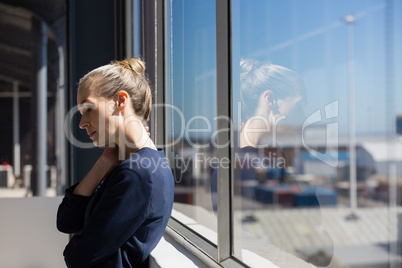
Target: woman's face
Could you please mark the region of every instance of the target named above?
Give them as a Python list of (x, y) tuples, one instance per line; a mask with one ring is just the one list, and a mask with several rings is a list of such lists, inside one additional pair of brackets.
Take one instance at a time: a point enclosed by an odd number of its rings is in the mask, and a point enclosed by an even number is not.
[(118, 128), (117, 115), (119, 114), (117, 110), (116, 103), (111, 99), (107, 99), (102, 97), (96, 96), (91, 88), (84, 83), (79, 87), (77, 97), (78, 108), (82, 116), (79, 125), (80, 129), (85, 129), (92, 140), (95, 146), (104, 146), (111, 143), (114, 143), (116, 139), (116, 133)]
[(284, 120), (283, 124), (284, 123), (291, 125), (300, 125), (303, 123), (304, 117), (304, 101), (303, 99), (300, 95), (296, 94), (292, 96), (287, 96), (278, 100), (277, 101), (277, 110), (278, 114), (276, 115), (280, 115), (285, 116), (283, 120)]

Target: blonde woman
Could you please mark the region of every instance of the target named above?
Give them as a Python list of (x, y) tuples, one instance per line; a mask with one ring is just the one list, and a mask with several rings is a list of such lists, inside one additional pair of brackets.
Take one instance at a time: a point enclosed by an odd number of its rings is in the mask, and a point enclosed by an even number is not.
[(141, 60), (132, 58), (114, 62), (91, 71), (80, 80), (78, 87), (77, 101), (79, 110), (82, 115), (79, 127), (85, 130), (96, 146), (106, 146), (103, 153), (83, 180), (67, 189), (63, 200), (58, 209), (57, 226), (61, 232), (74, 234), (64, 251), (65, 261), (68, 267), (147, 267), (147, 258), (162, 236), (171, 213), (173, 202), (174, 180), (163, 151), (157, 149), (149, 137), (143, 124), (149, 119), (152, 97), (150, 87), (144, 73), (145, 65)]

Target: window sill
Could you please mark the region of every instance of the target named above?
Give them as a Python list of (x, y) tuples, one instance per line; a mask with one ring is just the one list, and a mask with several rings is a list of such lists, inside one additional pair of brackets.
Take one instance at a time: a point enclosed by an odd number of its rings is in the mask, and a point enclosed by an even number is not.
[[(176, 231), (170, 226), (168, 226), (163, 237), (155, 249), (151, 253), (149, 267), (153, 268), (188, 267), (232, 267), (231, 263), (236, 262), (228, 262), (218, 263), (204, 252), (187, 238)], [(236, 267), (262, 267), (266, 268), (293, 267), (309, 268), (316, 267), (272, 245), (267, 245), (270, 247), (264, 249), (270, 251), (273, 258), (271, 261), (264, 258), (253, 252), (243, 249), (241, 250), (242, 260), (246, 265), (242, 266), (236, 263)], [(177, 221), (184, 223), (191, 223), (191, 228), (197, 231), (200, 235), (212, 239), (217, 235), (211, 230), (198, 224), (192, 219), (174, 210), (172, 214)]]

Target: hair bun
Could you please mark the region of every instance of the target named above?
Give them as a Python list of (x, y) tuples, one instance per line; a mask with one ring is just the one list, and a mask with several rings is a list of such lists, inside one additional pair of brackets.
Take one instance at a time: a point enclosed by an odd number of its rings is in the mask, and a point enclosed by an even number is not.
[(142, 60), (135, 58), (130, 58), (119, 61), (115, 61), (111, 63), (115, 65), (121, 66), (126, 69), (130, 70), (136, 74), (137, 75), (142, 75), (145, 71), (145, 64)]

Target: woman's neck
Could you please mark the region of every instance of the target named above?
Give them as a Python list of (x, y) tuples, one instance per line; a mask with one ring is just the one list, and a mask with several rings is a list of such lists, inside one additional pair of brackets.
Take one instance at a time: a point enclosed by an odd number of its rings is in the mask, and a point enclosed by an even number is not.
[(268, 137), (272, 135), (272, 129), (271, 125), (270, 120), (263, 116), (255, 116), (246, 121), (246, 122), (242, 127), (240, 134), (240, 148), (247, 147), (247, 146), (256, 147), (264, 143), (264, 137)]
[(119, 135), (118, 140), (118, 144), (119, 148), (120, 158), (128, 159), (131, 155), (137, 152), (143, 148), (149, 148), (157, 150), (155, 145), (148, 135), (148, 134), (143, 125), (139, 120), (133, 120), (126, 124), (123, 124), (123, 128), (120, 128), (120, 133), (124, 135)]

